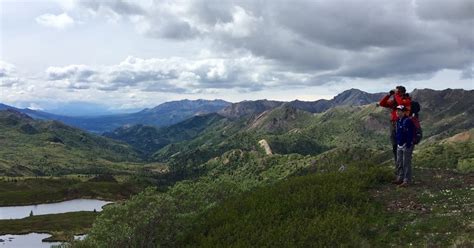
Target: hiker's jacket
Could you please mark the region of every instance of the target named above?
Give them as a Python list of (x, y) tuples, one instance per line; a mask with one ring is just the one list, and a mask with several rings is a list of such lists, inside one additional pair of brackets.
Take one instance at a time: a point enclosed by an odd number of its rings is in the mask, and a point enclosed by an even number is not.
[(399, 105), (404, 105), (409, 111), (411, 108), (411, 98), (409, 97), (397, 94), (393, 94), (394, 98), (390, 100), (391, 96), (392, 95), (387, 95), (382, 98), (379, 103), (380, 106), (392, 109), (391, 115), (391, 119), (392, 123), (397, 121), (396, 108)]
[(402, 146), (406, 145), (406, 148), (410, 148), (413, 146), (415, 127), (413, 122), (409, 117), (405, 116), (402, 116), (404, 117), (398, 119), (396, 123), (396, 135), (397, 145)]

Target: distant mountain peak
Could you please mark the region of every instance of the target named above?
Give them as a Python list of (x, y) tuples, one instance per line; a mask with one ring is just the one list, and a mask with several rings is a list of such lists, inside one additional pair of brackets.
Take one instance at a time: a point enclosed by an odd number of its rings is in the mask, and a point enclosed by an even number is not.
[(195, 109), (198, 111), (216, 112), (232, 104), (223, 100), (215, 99), (217, 100), (207, 100), (201, 99), (193, 100), (185, 99), (183, 100), (179, 100), (166, 102), (158, 105), (150, 109), (142, 110), (148, 112), (157, 112), (171, 110), (177, 108), (191, 109)]
[(385, 93), (376, 93), (374, 94), (362, 91), (358, 89), (353, 88), (348, 90), (347, 90), (335, 96), (332, 100), (335, 105), (363, 105), (378, 101), (378, 100), (382, 98)]
[(285, 102), (264, 99), (263, 100), (249, 101), (245, 101), (234, 103), (222, 110), (218, 112), (220, 114), (226, 117), (231, 118), (237, 118), (252, 115), (256, 115), (268, 110), (273, 109), (281, 105)]
[(343, 101), (352, 98), (359, 97), (364, 95), (368, 95), (369, 93), (360, 90), (358, 89), (352, 88), (348, 90), (346, 90), (344, 91), (335, 96), (333, 99), (334, 100), (340, 102), (338, 101)]

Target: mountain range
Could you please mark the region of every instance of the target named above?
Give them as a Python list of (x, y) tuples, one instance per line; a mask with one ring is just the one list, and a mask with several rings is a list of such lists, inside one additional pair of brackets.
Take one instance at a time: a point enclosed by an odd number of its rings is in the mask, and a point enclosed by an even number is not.
[(100, 116), (69, 116), (57, 115), (41, 111), (28, 109), (20, 109), (3, 104), (0, 104), (0, 110), (5, 109), (12, 109), (27, 114), (35, 119), (50, 120), (57, 120), (69, 125), (95, 133), (100, 133), (107, 132), (126, 125), (140, 124), (158, 126), (168, 126), (179, 122), (196, 115), (216, 112), (230, 105), (230, 103), (222, 100), (203, 100), (186, 100), (167, 102), (150, 109), (144, 109), (138, 112), (127, 114), (123, 114)]
[[(239, 120), (246, 120), (251, 123), (248, 124), (248, 129), (264, 128), (259, 125), (264, 125), (269, 132), (278, 132), (278, 130), (287, 128), (295, 123), (300, 123), (295, 119), (311, 116), (312, 113), (319, 113), (336, 106), (358, 106), (372, 103), (379, 100), (383, 94), (382, 93), (374, 94), (367, 93), (356, 89), (350, 89), (329, 100), (307, 101), (309, 102), (298, 101), (286, 102), (265, 100), (247, 101), (232, 104), (212, 115), (192, 118), (185, 122), (175, 124), (169, 127), (158, 127), (140, 124), (123, 126), (111, 132), (106, 132), (104, 135), (111, 138), (121, 140), (133, 145), (141, 152), (148, 155), (169, 144), (194, 139), (200, 132), (204, 132), (208, 126), (215, 124), (220, 120), (224, 123), (240, 123)], [(232, 129), (239, 130), (240, 127), (233, 127)], [(229, 126), (223, 125), (222, 128), (229, 128)], [(279, 111), (271, 111), (276, 109), (283, 109)], [(188, 124), (194, 122), (194, 126)], [(284, 110), (286, 113), (279, 113)]]
[[(295, 101), (286, 103), (266, 100), (248, 101), (233, 104), (217, 113), (226, 118), (211, 118), (215, 121), (209, 123), (207, 130), (201, 129), (204, 138), (201, 143), (209, 143), (213, 140), (220, 140), (214, 145), (222, 145), (223, 139), (231, 137), (235, 134), (246, 135), (253, 132), (257, 137), (268, 135), (270, 144), (282, 139), (295, 139), (286, 149), (293, 150), (290, 147), (304, 140), (311, 141), (312, 145), (316, 142), (323, 143), (327, 146), (335, 146), (365, 143), (383, 145), (387, 136), (388, 117), (385, 109), (371, 104), (379, 100), (384, 94), (370, 94), (353, 89), (342, 93), (331, 100), (321, 100), (313, 102), (307, 102)], [(412, 94), (413, 99), (419, 101), (422, 107), (421, 116), (422, 123), (425, 133), (425, 142), (442, 139), (474, 127), (473, 112), (473, 91), (453, 90), (448, 89), (443, 91), (425, 90), (415, 90)], [(130, 126), (121, 128), (111, 133), (107, 133), (106, 136), (125, 141), (130, 140), (130, 137), (138, 137), (145, 136), (143, 127)], [(160, 135), (154, 135), (154, 140), (133, 143), (147, 144), (149, 148), (162, 146), (167, 138), (160, 138)], [(146, 130), (155, 129), (154, 133), (168, 134), (166, 128), (161, 130), (149, 126)], [(179, 146), (184, 146), (186, 142), (172, 145), (174, 151)], [(180, 127), (180, 123), (174, 125), (174, 128)], [(188, 137), (179, 141), (184, 141), (192, 138)], [(156, 146), (149, 143), (160, 144)], [(165, 156), (172, 155), (167, 152)], [(313, 146), (305, 146), (309, 149)]]
[(352, 105), (356, 106), (368, 104), (379, 100), (383, 95), (383, 93), (372, 94), (355, 89), (351, 89), (341, 93), (330, 100), (304, 101), (295, 100), (290, 102), (274, 101), (268, 100), (246, 101), (236, 103), (232, 103), (221, 100), (184, 100), (167, 102), (159, 105), (153, 108), (147, 108), (134, 113), (97, 116), (75, 116), (59, 115), (37, 110), (17, 108), (0, 103), (0, 110), (11, 109), (27, 114), (33, 118), (44, 120), (56, 120), (75, 127), (80, 128), (93, 133), (99, 133), (110, 132), (117, 128), (139, 124), (159, 127), (163, 127), (179, 123), (193, 116), (217, 112), (221, 115), (228, 118), (237, 118), (245, 116), (258, 114), (282, 105), (287, 105), (295, 108), (313, 113), (319, 113), (333, 107), (345, 105), (349, 106)]
[[(84, 171), (84, 163), (94, 167), (96, 163), (102, 168), (107, 164), (117, 167), (117, 163), (139, 163), (143, 161), (164, 163), (177, 170), (193, 169), (211, 159), (233, 150), (265, 152), (259, 144), (263, 139), (274, 154), (285, 154), (318, 155), (337, 149), (356, 147), (384, 150), (389, 146), (388, 138), (389, 110), (376, 106), (375, 102), (379, 100), (383, 94), (371, 94), (354, 89), (342, 93), (330, 100), (281, 102), (264, 100), (246, 101), (232, 104), (221, 101), (191, 101), (187, 100), (167, 103), (129, 115), (87, 118), (73, 118), (82, 121), (82, 126), (109, 125), (104, 131), (121, 124), (128, 123), (98, 136), (56, 121), (44, 120), (50, 118), (59, 118), (46, 113), (27, 109), (2, 111), (0, 126), (3, 132), (1, 141), (3, 145), (0, 168), (5, 173), (15, 166), (15, 174), (48, 174), (44, 168), (49, 167), (59, 167), (62, 174), (77, 171)], [(424, 136), (420, 149), (439, 144), (444, 140), (462, 132), (470, 131), (474, 126), (474, 90), (449, 89), (441, 91), (422, 89), (409, 94), (423, 106), (420, 115)], [(32, 157), (25, 156), (25, 150), (32, 150)], [(159, 122), (161, 126), (147, 124), (153, 121)], [(139, 121), (134, 125), (128, 124), (129, 120)], [(40, 167), (37, 161), (43, 161)]]
[(268, 100), (246, 101), (235, 103), (218, 112), (220, 114), (228, 118), (237, 118), (252, 115), (259, 114), (263, 112), (283, 105), (306, 111), (312, 113), (320, 113), (337, 106), (359, 106), (369, 104), (380, 100), (385, 93), (374, 93), (376, 94), (369, 93), (356, 89), (349, 89), (337, 95), (332, 99), (328, 100), (324, 99), (313, 101), (303, 101), (295, 100), (290, 102), (272, 101)]

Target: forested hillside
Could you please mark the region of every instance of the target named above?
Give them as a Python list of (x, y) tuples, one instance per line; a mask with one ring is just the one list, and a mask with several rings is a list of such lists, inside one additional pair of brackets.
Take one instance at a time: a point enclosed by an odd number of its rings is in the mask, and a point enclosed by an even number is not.
[(12, 110), (0, 111), (0, 175), (18, 176), (25, 175), (60, 175), (76, 173), (107, 173), (125, 171), (142, 160), (131, 146), (114, 140), (90, 134), (77, 128), (73, 128), (57, 121), (41, 121), (35, 120), (25, 114)]

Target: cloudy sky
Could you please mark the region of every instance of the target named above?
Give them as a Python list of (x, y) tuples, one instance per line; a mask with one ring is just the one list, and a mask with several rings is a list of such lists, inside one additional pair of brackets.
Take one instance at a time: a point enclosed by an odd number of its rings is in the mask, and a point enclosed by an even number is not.
[(410, 90), (417, 88), (456, 88), (473, 89), (474, 33), (474, 0), (368, 0), (364, 1), (272, 0), (228, 1), (224, 0), (184, 0), (180, 1), (148, 0), (94, 1), (90, 0), (26, 1), (0, 0), (1, 35), (0, 52), (0, 102), (20, 107), (28, 107), (58, 112), (73, 108), (77, 113), (88, 112), (122, 111), (150, 107), (166, 101), (182, 99), (222, 99), (230, 101), (261, 99), (292, 100), (313, 100), (332, 97), (345, 89), (357, 88), (370, 92), (386, 91), (398, 84), (403, 84)]

